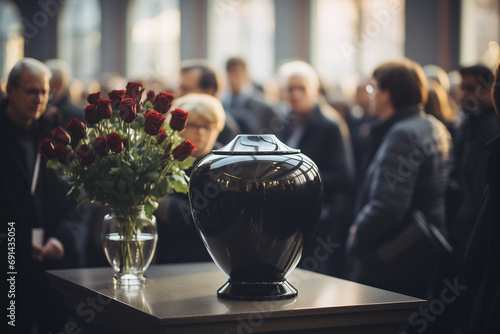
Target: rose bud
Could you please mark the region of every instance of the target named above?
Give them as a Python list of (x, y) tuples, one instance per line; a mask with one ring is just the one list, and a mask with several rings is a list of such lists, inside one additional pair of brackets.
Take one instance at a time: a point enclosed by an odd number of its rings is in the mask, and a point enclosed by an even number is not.
[(74, 158), (73, 151), (66, 146), (60, 143), (58, 143), (54, 148), (54, 152), (59, 162), (65, 165), (68, 165)]
[(108, 99), (99, 99), (96, 103), (98, 110), (98, 114), (100, 118), (105, 119), (109, 119), (112, 115), (112, 107), (111, 103), (112, 101)]
[(97, 123), (98, 121), (99, 123), (98, 109), (96, 105), (94, 104), (89, 104), (84, 110), (85, 115), (85, 119), (89, 125), (92, 125)]
[(112, 133), (107, 136), (106, 135), (105, 141), (106, 145), (112, 152), (116, 153), (120, 153), (123, 149), (124, 148), (123, 144), (123, 140), (118, 133)]
[(125, 90), (113, 90), (108, 93), (108, 95), (110, 100), (112, 100), (112, 107), (113, 109), (117, 108), (119, 104), (123, 98), (126, 92)]
[(43, 155), (49, 159), (53, 159), (57, 157), (56, 156), (54, 152), (54, 147), (50, 139), (49, 138), (45, 138), (41, 143), (39, 147), (39, 152)]
[(154, 103), (155, 97), (155, 92), (153, 90), (149, 90), (147, 93), (146, 99), (145, 102), (150, 102), (152, 104)]
[(172, 94), (164, 92), (160, 92), (156, 97), (153, 104), (154, 105), (154, 109), (163, 114), (167, 113), (171, 107), (174, 97)]
[(72, 118), (69, 122), (67, 126), (69, 130), (71, 135), (75, 140), (79, 140), (85, 137), (86, 135), (86, 127), (84, 123), (77, 118)]
[(128, 138), (123, 138), (123, 142), (124, 148), (128, 148), (129, 146), (129, 138), (127, 137)]
[(172, 117), (170, 121), (170, 126), (173, 130), (181, 132), (185, 127), (187, 122), (188, 117), (188, 113), (180, 109), (176, 109), (171, 112)]
[(61, 127), (58, 127), (51, 130), (51, 134), (56, 143), (60, 143), (64, 145), (66, 145), (70, 143), (70, 139), (71, 139), (70, 135)]
[(132, 98), (123, 98), (118, 106), (118, 107), (120, 111), (120, 116), (123, 121), (127, 123), (131, 123), (136, 117), (137, 113), (136, 112), (136, 101)]
[(88, 95), (87, 100), (89, 104), (94, 104), (101, 98), (100, 93), (101, 92), (97, 92)]
[(95, 138), (92, 144), (93, 145), (95, 149), (97, 154), (102, 157), (107, 155), (108, 153), (108, 149), (106, 145), (105, 138), (101, 136)]
[(180, 144), (174, 149), (172, 153), (175, 160), (177, 160), (181, 162), (185, 161), (188, 157), (192, 155), (192, 154), (196, 148), (194, 144), (190, 141), (186, 140)]
[(134, 99), (138, 102), (142, 99), (141, 98), (144, 88), (142, 84), (137, 82), (128, 82), (127, 86), (126, 87), (126, 95)]
[(77, 159), (80, 163), (83, 166), (87, 166), (91, 164), (95, 161), (95, 157), (94, 153), (91, 148), (88, 145), (84, 144), (78, 147), (75, 154)]
[(156, 111), (152, 110), (144, 114), (145, 123), (144, 125), (144, 129), (147, 134), (151, 135), (155, 135), (159, 134), (162, 128), (162, 126), (165, 120), (165, 117), (161, 114)]
[(158, 133), (157, 144), (159, 145), (163, 143), (168, 136), (167, 135), (166, 130), (162, 127), (159, 134)]

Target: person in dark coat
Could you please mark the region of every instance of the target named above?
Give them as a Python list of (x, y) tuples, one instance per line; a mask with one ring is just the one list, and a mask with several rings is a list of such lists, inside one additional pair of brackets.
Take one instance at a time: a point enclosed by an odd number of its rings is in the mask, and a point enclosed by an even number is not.
[[(220, 93), (221, 85), (220, 75), (216, 71), (207, 61), (198, 59), (190, 59), (182, 62), (181, 67), (179, 84), (174, 94), (176, 98), (181, 97), (190, 93), (203, 93), (218, 98)], [(218, 138), (218, 142), (225, 144), (229, 143), (238, 134), (242, 132), (235, 120), (230, 114), (226, 113), (226, 119), (224, 128)]]
[(49, 104), (59, 109), (62, 116), (61, 125), (66, 126), (72, 118), (76, 118), (85, 123), (86, 121), (84, 115), (83, 109), (71, 102), (69, 92), (69, 82), (71, 75), (69, 66), (61, 59), (50, 59), (44, 62), (49, 68), (51, 70), (52, 76), (50, 81), (51, 97)]
[[(436, 264), (432, 258), (426, 258), (424, 253), (414, 252), (411, 243), (404, 243), (391, 248), (389, 252), (383, 252), (413, 226), (411, 218), (414, 212), (419, 211), (445, 236), (445, 191), (451, 165), (451, 137), (444, 125), (432, 116), (425, 114), (421, 108), (426, 98), (426, 82), (421, 67), (414, 62), (406, 59), (382, 64), (372, 73), (376, 83), (374, 94), (375, 112), (380, 120), (379, 126), (372, 128), (372, 140), (373, 144), (360, 190), (357, 195), (355, 212), (355, 217), (351, 226), (347, 246), (351, 266), (349, 278), (358, 282), (409, 295), (425, 298), (431, 276)], [(416, 245), (425, 241), (417, 239)]]
[[(492, 334), (498, 332), (498, 316), (500, 312), (500, 243), (498, 239), (500, 232), (500, 211), (499, 207), (500, 199), (500, 131), (496, 137), (485, 145), (488, 152), (487, 163), (487, 172), (486, 176), (487, 184), (485, 195), (465, 252), (465, 264), (462, 283), (466, 288), (464, 295), (464, 300), (460, 301), (467, 316), (468, 322), (467, 333), (476, 334)], [(497, 115), (496, 117), (500, 116), (500, 61), (495, 72), (495, 78), (492, 84), (492, 91), (491, 95)]]
[(500, 132), (500, 122), (494, 110), (490, 96), (493, 74), (488, 68), (482, 65), (478, 65), (460, 69), (462, 80), (460, 85), (461, 95), (461, 107), (466, 115), (456, 133), (454, 142), (455, 152), (454, 165), (451, 177), (448, 198), (447, 211), (451, 242), (459, 259), (463, 257), (466, 246), (481, 205), (481, 201), (487, 181), (486, 168), (488, 152), (485, 144)]
[[(323, 179), (324, 191), (324, 204), (317, 232), (309, 246), (303, 251), (301, 267), (327, 274), (340, 274), (344, 266), (342, 251), (339, 246), (345, 242), (348, 227), (345, 217), (346, 202), (351, 183), (351, 172), (348, 167), (348, 154), (345, 149), (351, 145), (345, 145), (339, 125), (323, 110), (324, 106), (318, 104), (319, 80), (316, 71), (307, 63), (300, 61), (292, 61), (282, 65), (278, 72), (284, 99), (287, 103), (284, 118), (280, 127), (276, 127), (276, 136), (290, 147), (296, 148), (313, 160), (320, 170)], [(313, 252), (321, 242), (331, 244), (335, 251), (318, 256)]]
[(255, 84), (250, 79), (247, 69), (246, 63), (243, 58), (234, 57), (228, 59), (226, 63), (226, 68), (230, 91), (222, 99), (222, 103), (225, 111), (234, 117), (240, 128), (242, 133), (247, 134), (273, 133), (271, 128), (273, 123), (279, 117), (273, 108), (264, 101), (263, 92), (257, 89)]
[[(41, 141), (50, 136), (50, 130), (59, 125), (57, 111), (46, 110), (49, 93), (50, 70), (42, 63), (32, 58), (24, 58), (15, 64), (8, 77), (7, 90), (8, 98), (0, 103), (0, 213), (2, 228), (0, 235), (9, 237), (2, 238), (0, 244), (2, 257), (5, 261), (2, 271), (2, 309), (6, 310), (14, 300), (15, 308), (15, 326), (6, 325), (8, 329), (1, 333), (31, 333), (34, 327), (40, 333), (59, 332), (67, 319), (62, 299), (49, 285), (44, 273), (46, 269), (74, 267), (78, 265), (78, 260), (83, 251), (82, 247), (85, 238), (84, 215), (76, 209), (76, 203), (64, 200), (68, 187), (60, 181), (54, 170), (46, 168), (47, 159), (38, 153), (38, 148)], [(43, 230), (43, 237), (38, 245), (32, 238), (32, 230), (36, 228)], [(12, 290), (11, 285), (5, 284), (7, 277), (15, 282), (15, 296), (9, 298), (8, 289)], [(11, 268), (6, 266), (9, 252), (12, 256)], [(1, 325), (8, 324), (5, 315)]]

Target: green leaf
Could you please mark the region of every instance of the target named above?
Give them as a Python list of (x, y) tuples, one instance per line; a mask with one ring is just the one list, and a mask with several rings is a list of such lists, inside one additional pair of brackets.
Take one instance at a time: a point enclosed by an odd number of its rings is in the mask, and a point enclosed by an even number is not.
[(175, 191), (178, 192), (183, 193), (187, 193), (188, 191), (188, 184), (185, 179), (182, 175), (177, 175), (177, 174), (171, 176), (172, 180), (172, 184)]
[(61, 168), (61, 163), (56, 159), (51, 159), (53, 160), (48, 160), (45, 167), (53, 169), (57, 169)]
[(192, 166), (196, 159), (196, 158), (192, 157), (187, 158), (184, 162), (180, 162), (176, 163), (179, 169), (183, 170), (188, 168)]
[(145, 212), (148, 218), (152, 219), (153, 215), (153, 214), (156, 210), (158, 206), (158, 203), (150, 199), (148, 199), (148, 200), (145, 204)]

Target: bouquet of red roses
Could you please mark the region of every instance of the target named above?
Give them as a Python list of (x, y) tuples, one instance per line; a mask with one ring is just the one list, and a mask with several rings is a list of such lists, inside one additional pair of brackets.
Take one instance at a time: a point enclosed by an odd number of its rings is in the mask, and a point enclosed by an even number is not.
[[(144, 88), (141, 83), (129, 82), (125, 90), (114, 90), (108, 93), (109, 100), (102, 97), (99, 91), (88, 96), (89, 105), (84, 109), (86, 124), (74, 117), (67, 125), (67, 131), (61, 127), (52, 130), (52, 139), (46, 138), (39, 147), (40, 153), (49, 159), (47, 166), (63, 171), (61, 176), (71, 187), (69, 194), (74, 196), (79, 202), (89, 201), (98, 201), (116, 208), (144, 205), (146, 213), (150, 218), (157, 207), (158, 201), (174, 191), (187, 193), (188, 179), (183, 170), (191, 166), (195, 158), (189, 158), (196, 147), (188, 140), (183, 140), (178, 134), (186, 125), (188, 114), (178, 108), (169, 113), (174, 95), (162, 92), (156, 95), (154, 91), (148, 91), (145, 101), (141, 101)], [(74, 151), (71, 145), (72, 141), (80, 142)], [(170, 121), (165, 123), (166, 115), (170, 117)]]

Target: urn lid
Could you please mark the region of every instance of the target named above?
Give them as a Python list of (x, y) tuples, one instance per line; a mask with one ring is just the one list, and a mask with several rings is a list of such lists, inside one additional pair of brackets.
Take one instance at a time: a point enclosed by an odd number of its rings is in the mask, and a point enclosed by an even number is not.
[(271, 134), (253, 135), (247, 135), (238, 135), (229, 143), (221, 149), (212, 151), (213, 154), (230, 155), (258, 155), (295, 154), (300, 153), (300, 149), (294, 149), (289, 147), (280, 141), (276, 136)]

